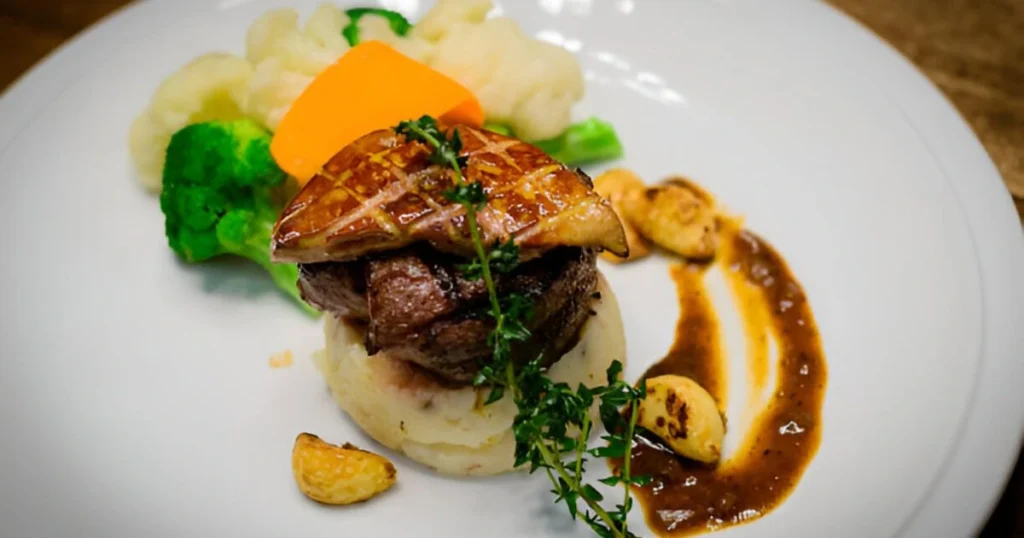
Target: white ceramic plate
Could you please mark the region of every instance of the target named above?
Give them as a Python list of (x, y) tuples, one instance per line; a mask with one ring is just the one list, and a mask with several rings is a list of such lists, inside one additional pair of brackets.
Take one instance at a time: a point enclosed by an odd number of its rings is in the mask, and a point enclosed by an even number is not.
[[(1017, 453), (1024, 419), (1024, 330), (1024, 252), (1020, 226), (995, 168), (968, 128), (925, 78), (866, 31), (819, 3), (799, 1), (516, 0), (503, 6), (526, 29), (576, 49), (588, 75), (587, 96), (577, 115), (600, 114), (618, 127), (629, 152), (624, 163), (649, 178), (684, 173), (706, 186), (784, 254), (809, 294), (823, 337), (830, 369), (822, 446), (793, 496), (769, 517), (724, 532), (736, 536), (964, 536), (983, 521)], [(307, 358), (322, 345), (320, 331), (270, 288), (259, 272), (237, 263), (185, 268), (165, 247), (158, 204), (137, 187), (126, 151), (127, 128), (161, 78), (199, 53), (218, 49), (241, 52), (246, 25), (270, 6), (294, 5), (309, 13), (313, 0), (151, 0), (132, 7), (85, 33), (34, 70), (0, 100), (0, 223), (4, 232), (0, 417), (4, 440), (0, 468), (0, 525), (3, 536), (477, 536), (588, 535), (551, 507), (543, 477), (456, 480), (435, 476), (399, 458), (401, 483), (385, 500), (343, 510), (320, 508), (297, 493), (288, 469), (291, 442), (299, 431), (315, 432), (330, 440), (363, 439), (335, 407)], [(607, 271), (624, 309), (632, 378), (669, 347), (676, 310), (663, 260)], [(271, 370), (266, 358), (283, 349), (294, 349), (298, 363), (291, 369)], [(424, 2), (391, 0), (415, 20), (426, 10)]]

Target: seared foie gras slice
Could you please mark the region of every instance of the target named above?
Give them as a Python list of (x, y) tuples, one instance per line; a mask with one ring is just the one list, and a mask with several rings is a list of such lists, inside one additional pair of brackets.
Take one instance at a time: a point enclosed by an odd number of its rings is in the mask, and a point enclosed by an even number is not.
[[(362, 137), (335, 155), (286, 208), (275, 227), (271, 251), (274, 261), (309, 263), (351, 260), (370, 253), (393, 250), (416, 242), (428, 242), (437, 250), (467, 256), (474, 254), (463, 206), (447, 199), (443, 193), (454, 185), (454, 171), (431, 162), (429, 146), (419, 142), (409, 142), (391, 130), (380, 130)], [(594, 192), (590, 178), (557, 162), (533, 145), (488, 131), (458, 125), (463, 145), (461, 155), (468, 159), (463, 173), (468, 182), (481, 181), (489, 202), (477, 215), (485, 245), (514, 238), (525, 260), (559, 246), (602, 248), (623, 256), (628, 252), (622, 225), (609, 203)]]

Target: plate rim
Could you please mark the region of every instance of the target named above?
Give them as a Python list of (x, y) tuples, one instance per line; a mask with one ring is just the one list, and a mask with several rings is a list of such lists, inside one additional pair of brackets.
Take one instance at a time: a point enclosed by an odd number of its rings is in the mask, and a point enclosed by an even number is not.
[[(933, 156), (953, 189), (974, 243), (981, 284), (983, 347), (961, 437), (954, 441), (944, 465), (946, 472), (935, 477), (933, 486), (906, 516), (896, 536), (972, 535), (980, 532), (1005, 489), (1024, 442), (1024, 391), (1009, 391), (1009, 380), (1024, 378), (1024, 361), (1014, 361), (1014, 355), (1024, 351), (1024, 332), (1013, 334), (1012, 328), (1024, 326), (1024, 313), (1012, 305), (1024, 303), (1024, 284), (1011, 276), (1024, 274), (1024, 232), (1010, 194), (994, 162), (957, 107), (915, 64), (864, 24), (827, 3), (801, 0), (794, 3), (804, 9), (819, 9), (828, 22), (856, 29), (850, 42), (871, 55), (869, 66), (889, 76), (877, 76), (895, 106), (900, 110)], [(0, 118), (13, 117), (14, 121), (0, 121), (0, 154), (4, 153), (27, 127), (83, 75), (85, 62), (75, 61), (96, 41), (171, 0), (145, 0), (121, 6), (52, 50), (0, 93)], [(188, 0), (190, 4), (226, 7), (238, 2), (218, 0)], [(985, 415), (996, 409), (1002, 420), (986, 420)], [(987, 448), (984, 458), (975, 458), (977, 448)], [(32, 88), (50, 86), (54, 90), (33, 93)], [(964, 490), (973, 492), (970, 497), (957, 494)], [(995, 356), (993, 348), (1007, 351)], [(951, 507), (947, 500), (955, 499), (959, 502)], [(994, 323), (999, 333), (993, 336)], [(977, 489), (979, 480), (986, 486)]]
[[(886, 95), (916, 133), (942, 171), (960, 206), (974, 245), (980, 276), (983, 338), (980, 358), (967, 411), (962, 421), (963, 436), (956, 440), (944, 464), (946, 471), (934, 478), (933, 485), (897, 531), (896, 536), (968, 536), (981, 531), (1005, 490), (1024, 444), (1024, 393), (990, 389), (1001, 380), (1024, 377), (1024, 364), (1014, 362), (1014, 353), (1024, 352), (1024, 335), (1007, 334), (1010, 354), (993, 356), (993, 324), (1001, 322), (1002, 327), (1024, 326), (1024, 315), (1011, 305), (1024, 300), (1024, 285), (1012, 278), (993, 283), (993, 262), (1001, 256), (1007, 270), (996, 271), (997, 278), (1024, 273), (1024, 230), (1002, 175), (972, 128), (949, 97), (911, 60), (865, 25), (830, 4), (809, 2), (818, 6), (838, 23), (856, 29), (856, 39), (866, 51), (871, 46), (877, 80), (885, 81)], [(1001, 408), (1003, 421), (985, 420), (984, 415), (994, 407)], [(991, 237), (1002, 234), (1004, 249), (1000, 254), (991, 248)], [(886, 61), (904, 76), (882, 76)], [(969, 479), (980, 476), (989, 485), (980, 492)], [(951, 168), (972, 168), (971, 175), (952, 173)], [(979, 445), (988, 450), (983, 458), (975, 459)], [(981, 443), (976, 440), (980, 437), (1007, 441)], [(947, 502), (951, 497), (960, 503), (952, 510)], [(925, 128), (933, 122), (942, 125), (942, 130)], [(1002, 311), (993, 316), (994, 305), (1001, 305)], [(999, 399), (1010, 400), (1010, 405), (997, 405)], [(1002, 426), (1007, 422), (1014, 425), (1012, 431)], [(978, 211), (976, 206), (988, 206), (988, 211)], [(971, 491), (973, 496), (958, 495), (962, 491)], [(910, 91), (916, 99), (907, 99)]]

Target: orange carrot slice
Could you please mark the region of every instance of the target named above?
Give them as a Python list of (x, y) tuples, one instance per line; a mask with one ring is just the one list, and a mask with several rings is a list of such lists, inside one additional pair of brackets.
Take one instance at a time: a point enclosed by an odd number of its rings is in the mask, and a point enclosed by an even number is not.
[(404, 55), (380, 41), (366, 41), (352, 48), (335, 63), (319, 74), (294, 103), (282, 120), (272, 139), (271, 152), (278, 165), (303, 184), (315, 175), (333, 155), (358, 138), (375, 130), (391, 127), (402, 121), (429, 115), (440, 118), (451, 124), (482, 125), (484, 117), (480, 104), (472, 93), (454, 80)]

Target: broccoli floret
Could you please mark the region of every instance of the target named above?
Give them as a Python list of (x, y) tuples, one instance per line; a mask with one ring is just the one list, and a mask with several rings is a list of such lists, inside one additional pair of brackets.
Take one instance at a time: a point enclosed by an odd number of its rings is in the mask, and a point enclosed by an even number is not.
[(489, 131), (505, 136), (514, 136), (512, 129), (507, 125), (499, 123), (489, 122), (484, 122), (483, 128)]
[(269, 272), (277, 286), (290, 296), (307, 312), (313, 315), (317, 312), (302, 300), (297, 288), (298, 273), (296, 265), (273, 263), (270, 259), (270, 243), (272, 230), (282, 207), (280, 193), (287, 185), (287, 175), (275, 164), (269, 149), (271, 134), (249, 119), (228, 122), (214, 121), (190, 125), (174, 134), (168, 147), (160, 200), (165, 219), (165, 231), (170, 248), (187, 262), (198, 263), (220, 255), (238, 255), (256, 262)]
[[(623, 154), (623, 148), (615, 130), (610, 123), (595, 117), (571, 125), (557, 137), (545, 140), (530, 142), (547, 153), (553, 158), (569, 166), (575, 166), (620, 158)], [(516, 136), (511, 127), (503, 124), (489, 122), (484, 124), (484, 128), (493, 132), (507, 136)]]
[(346, 16), (349, 18), (349, 22), (342, 30), (342, 34), (345, 38), (350, 46), (354, 46), (361, 42), (360, 31), (358, 23), (361, 18), (367, 15), (378, 16), (384, 18), (388, 23), (391, 30), (398, 36), (406, 36), (412, 27), (411, 23), (400, 13), (395, 11), (382, 8), (353, 8), (345, 11)]
[(620, 158), (623, 154), (623, 148), (614, 129), (611, 124), (592, 116), (586, 120), (569, 126), (563, 133), (553, 139), (532, 142), (555, 159), (572, 166)]

